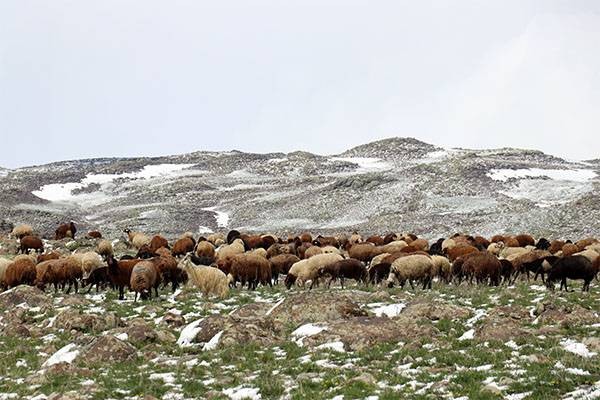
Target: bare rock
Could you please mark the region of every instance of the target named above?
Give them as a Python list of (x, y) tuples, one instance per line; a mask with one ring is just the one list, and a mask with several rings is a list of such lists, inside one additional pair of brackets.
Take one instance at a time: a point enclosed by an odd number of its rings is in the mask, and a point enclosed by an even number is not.
[(130, 344), (114, 337), (113, 335), (105, 335), (97, 338), (84, 349), (81, 356), (79, 358), (80, 362), (87, 363), (123, 361), (133, 358), (136, 353), (136, 348)]
[(0, 305), (2, 309), (14, 311), (14, 306), (24, 303), (30, 308), (35, 307), (39, 307), (43, 309), (47, 309), (51, 307), (52, 303), (46, 295), (39, 289), (35, 287), (24, 285), (19, 286), (8, 290), (0, 294)]
[(186, 322), (184, 317), (182, 315), (173, 313), (171, 312), (167, 312), (164, 316), (160, 324), (164, 324), (170, 327), (179, 327), (185, 325)]
[(78, 310), (67, 309), (60, 312), (57, 316), (53, 326), (58, 329), (73, 330), (84, 332), (98, 332), (118, 327), (124, 325), (121, 319), (113, 313), (107, 313), (102, 315), (92, 314), (85, 314)]
[(462, 319), (466, 318), (471, 314), (468, 308), (448, 304), (430, 301), (418, 301), (420, 302), (411, 303), (403, 310), (402, 315), (418, 319), (425, 318), (429, 320), (454, 319), (458, 318)]

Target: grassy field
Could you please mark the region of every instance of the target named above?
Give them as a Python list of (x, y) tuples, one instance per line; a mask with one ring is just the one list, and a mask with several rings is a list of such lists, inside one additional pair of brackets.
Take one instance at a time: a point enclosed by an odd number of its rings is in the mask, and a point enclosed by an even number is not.
[[(358, 305), (371, 315), (375, 309), (390, 304), (401, 304), (408, 311), (412, 304), (433, 304), (433, 311), (451, 306), (469, 312), (423, 318), (419, 324), (435, 330), (434, 336), (421, 335), (401, 341), (375, 343), (359, 350), (332, 344), (321, 346), (305, 345), (291, 335), (298, 326), (289, 325), (269, 346), (254, 342), (219, 344), (215, 350), (204, 350), (203, 342), (182, 348), (177, 342), (182, 328), (198, 319), (215, 314), (228, 315), (255, 304), (270, 308), (302, 290), (286, 291), (283, 287), (261, 288), (254, 292), (236, 289), (223, 301), (202, 298), (193, 288), (186, 288), (175, 297), (165, 290), (160, 298), (144, 302), (118, 301), (115, 292), (86, 295), (47, 294), (47, 304), (35, 306), (24, 303), (2, 310), (0, 346), (0, 399), (19, 398), (43, 399), (54, 393), (66, 393), (64, 398), (107, 399), (136, 399), (146, 395), (166, 399), (222, 398), (357, 399), (439, 398), (484, 399), (587, 399), (600, 398), (600, 357), (596, 354), (600, 345), (600, 293), (595, 281), (590, 293), (581, 293), (579, 285), (573, 285), (575, 292), (549, 292), (538, 283), (521, 282), (512, 287), (456, 286), (435, 284), (432, 291), (389, 289), (388, 294), (360, 286), (345, 289), (320, 287), (313, 291), (315, 295), (326, 291), (353, 296), (361, 291), (375, 300), (366, 302), (364, 296), (356, 295)], [(135, 350), (127, 361), (91, 361), (83, 350), (93, 339), (107, 334), (116, 335), (133, 321), (145, 322), (154, 334), (140, 340), (120, 335), (120, 339)], [(57, 324), (59, 314), (66, 311), (95, 316), (99, 322), (117, 316), (122, 326), (103, 325), (66, 327)], [(71, 362), (45, 366), (44, 362), (60, 349), (72, 342), (81, 350)], [(180, 324), (165, 324), (166, 315), (183, 318)], [(6, 323), (16, 318), (20, 321), (18, 325)], [(27, 334), (14, 326), (28, 328)], [(368, 329), (357, 334), (368, 334)]]

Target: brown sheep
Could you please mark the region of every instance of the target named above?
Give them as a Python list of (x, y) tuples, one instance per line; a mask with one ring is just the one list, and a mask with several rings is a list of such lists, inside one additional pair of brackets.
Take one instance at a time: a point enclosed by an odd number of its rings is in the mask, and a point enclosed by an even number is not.
[(503, 242), (505, 241), (505, 237), (502, 235), (494, 235), (490, 240), (492, 243)]
[(563, 257), (570, 256), (580, 251), (577, 245), (572, 243), (567, 243), (562, 247)]
[(107, 240), (100, 240), (97, 245), (96, 252), (100, 255), (105, 259), (109, 256), (113, 255), (113, 248), (112, 243)]
[(476, 278), (477, 283), (486, 283), (489, 279), (489, 285), (498, 286), (500, 283), (500, 274), (502, 267), (497, 257), (486, 251), (479, 251), (470, 254), (468, 253), (464, 258), (464, 262), (462, 268), (463, 273), (468, 277), (470, 282), (472, 282), (472, 277)]
[(271, 263), (272, 269), (272, 276), (276, 285), (278, 282), (279, 274), (287, 274), (289, 270), (292, 265), (300, 260), (296, 255), (290, 254), (280, 254), (268, 259)]
[(69, 223), (62, 224), (56, 229), (55, 234), (55, 240), (60, 240), (65, 238), (68, 237), (75, 239), (75, 235), (77, 231), (76, 227), (73, 221)]
[(29, 256), (16, 256), (12, 263), (7, 266), (4, 277), (4, 286), (9, 289), (22, 284), (32, 285), (35, 283), (36, 275), (36, 265), (33, 259)]
[(451, 248), (446, 248), (444, 252), (450, 261), (453, 262), (459, 257), (465, 256), (470, 253), (478, 252), (479, 250), (475, 247), (471, 245), (461, 243)]
[(24, 236), (20, 241), (20, 246), (17, 252), (18, 254), (19, 250), (22, 254), (26, 254), (32, 249), (39, 253), (43, 253), (44, 247), (43, 243), (41, 239), (35, 236)]
[(325, 275), (329, 275), (331, 278), (328, 283), (328, 288), (333, 281), (339, 278), (341, 283), (341, 287), (344, 288), (344, 279), (347, 278), (357, 280), (355, 281), (367, 283), (367, 270), (364, 264), (359, 260), (350, 258), (334, 262), (335, 263), (327, 264), (320, 268), (319, 273), (319, 278)]
[(324, 253), (323, 252), (321, 248), (321, 247), (314, 245), (316, 246), (312, 246), (306, 249), (303, 254), (305, 256), (302, 258), (307, 259), (316, 255)]
[(475, 236), (474, 239), (474, 243), (475, 247), (477, 247), (481, 249), (487, 249), (487, 248), (491, 243), (490, 241), (485, 238), (481, 236)]
[(381, 246), (385, 244), (386, 244), (384, 238), (380, 236), (376, 235), (366, 238), (368, 239), (364, 240), (369, 243), (372, 243), (377, 246)]
[(200, 241), (196, 246), (195, 252), (198, 257), (205, 257), (214, 260), (215, 256), (215, 248), (213, 244), (208, 241)]
[(324, 246), (333, 246), (339, 248), (339, 242), (337, 238), (333, 237), (326, 237), (319, 235), (314, 241), (313, 239), (313, 244), (319, 246), (323, 247)]
[(164, 247), (160, 247), (155, 251), (155, 255), (157, 256), (161, 256), (166, 257), (172, 256), (172, 254), (170, 250)]
[(163, 284), (163, 289), (170, 282), (172, 286), (172, 291), (175, 292), (181, 280), (181, 271), (177, 266), (178, 264), (176, 259), (173, 256), (169, 255), (167, 256), (161, 256), (153, 258), (149, 260), (153, 262), (159, 274), (159, 280), (162, 280)]
[(162, 247), (169, 248), (169, 245), (167, 239), (159, 235), (156, 235), (151, 238), (149, 245), (149, 247), (152, 253), (155, 253), (157, 249), (161, 248)]
[(520, 234), (516, 236), (515, 237), (515, 238), (519, 244), (520, 247), (531, 246), (535, 246), (535, 240), (531, 235), (525, 234)]
[(591, 237), (577, 241), (576, 244), (580, 252), (581, 251), (585, 250), (586, 247), (593, 244), (598, 243), (598, 239)]
[(36, 278), (34, 284), (41, 290), (45, 290), (46, 285), (53, 285), (56, 293), (59, 287), (64, 287), (64, 283), (66, 278), (64, 264), (65, 264), (64, 259), (59, 259), (57, 260), (49, 260), (36, 265)]
[(429, 248), (429, 244), (427, 240), (423, 239), (415, 239), (410, 243), (410, 247), (411, 246), (417, 250), (428, 251)]
[(537, 275), (535, 275), (536, 280), (539, 272), (542, 276), (542, 281), (544, 281), (544, 272), (542, 266), (544, 259), (552, 255), (549, 251), (536, 249), (520, 255), (511, 260), (515, 274), (513, 282), (521, 275), (525, 273), (527, 276), (527, 280), (529, 283), (529, 272), (533, 272)]
[(292, 254), (296, 252), (292, 250), (294, 246), (293, 244), (272, 244), (267, 250), (267, 258), (270, 259), (278, 255), (285, 254)]
[(61, 254), (57, 251), (51, 251), (51, 252), (38, 255), (37, 258), (37, 263), (41, 263), (41, 262), (55, 259), (59, 259), (61, 256)]
[(89, 231), (86, 236), (87, 238), (96, 239), (100, 239), (102, 238), (102, 234), (98, 231)]
[(558, 251), (562, 250), (563, 246), (565, 245), (565, 241), (559, 240), (552, 240), (548, 249), (549, 252), (553, 254), (557, 253)]
[(259, 284), (272, 286), (272, 275), (270, 262), (264, 257), (249, 253), (232, 256), (231, 264), (230, 281), (235, 288), (237, 281), (241, 282), (243, 288), (247, 282), (249, 289), (254, 290)]
[(366, 263), (370, 262), (372, 258), (384, 252), (382, 247), (376, 246), (370, 243), (359, 243), (350, 247), (348, 251), (348, 256)]
[(116, 261), (112, 255), (107, 257), (107, 259), (109, 280), (114, 287), (118, 288), (119, 292), (119, 300), (124, 300), (124, 287), (129, 287), (130, 283), (131, 275), (133, 269), (136, 264), (142, 261), (141, 259), (133, 259)]
[(300, 240), (304, 243), (312, 243), (313, 239), (311, 234), (307, 232), (304, 232), (299, 236)]
[(152, 297), (152, 289), (154, 289), (157, 297), (158, 297), (158, 293), (157, 289), (160, 282), (159, 279), (159, 274), (156, 265), (152, 261), (147, 260), (137, 263), (132, 269), (129, 286), (135, 294), (134, 301), (136, 303), (138, 294), (139, 293), (142, 300)]
[(296, 255), (301, 259), (306, 259), (306, 250), (314, 246), (311, 243), (307, 242), (302, 242), (301, 245), (296, 247)]
[(179, 256), (183, 256), (190, 252), (193, 252), (196, 245), (196, 243), (194, 239), (190, 237), (184, 237), (179, 239), (174, 243), (172, 252), (173, 256), (177, 257)]
[(388, 233), (388, 234), (384, 236), (383, 243), (385, 245), (395, 241), (399, 240), (398, 235), (397, 237), (396, 233)]

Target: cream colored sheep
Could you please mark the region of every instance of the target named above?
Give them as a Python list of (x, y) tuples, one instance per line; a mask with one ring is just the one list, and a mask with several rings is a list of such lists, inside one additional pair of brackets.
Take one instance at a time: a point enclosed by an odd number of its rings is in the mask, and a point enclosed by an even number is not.
[(323, 254), (341, 254), (341, 250), (333, 246), (325, 246), (321, 248), (322, 255)]
[(319, 269), (325, 266), (341, 260), (344, 258), (338, 254), (329, 254), (318, 254), (306, 259), (299, 261), (292, 265), (285, 279), (285, 284), (288, 289), (295, 283), (303, 285), (309, 280), (312, 280), (310, 288), (317, 282), (319, 275)]
[(449, 248), (455, 247), (457, 243), (456, 242), (454, 239), (450, 238), (446, 239), (442, 242), (442, 251), (443, 251)]
[(223, 298), (227, 296), (229, 292), (228, 279), (226, 275), (221, 271), (219, 269), (208, 266), (195, 266), (191, 261), (189, 255), (186, 255), (178, 264), (178, 268), (183, 269), (187, 274), (190, 282), (200, 289), (201, 292), (206, 296), (214, 295)]
[(24, 224), (19, 224), (21, 225), (17, 225), (13, 228), (12, 233), (11, 233), (13, 237), (20, 239), (25, 236), (33, 235), (33, 229), (30, 225)]
[(229, 256), (231, 256), (244, 253), (245, 249), (244, 244), (242, 240), (238, 238), (239, 239), (235, 239), (230, 245), (225, 244), (219, 247), (216, 251), (216, 261), (223, 260)]
[(433, 264), (434, 268), (434, 272), (433, 276), (437, 276), (445, 282), (448, 283), (452, 275), (452, 266), (450, 262), (446, 257), (437, 255), (432, 255), (431, 257)]
[(371, 261), (369, 266), (372, 266), (380, 264), (384, 258), (390, 255), (392, 253), (383, 253), (373, 257), (373, 259)]
[(107, 240), (103, 239), (99, 241), (97, 245), (96, 252), (103, 257), (113, 256), (113, 247), (111, 242)]
[(504, 258), (510, 260), (511, 260), (519, 256), (527, 253), (531, 251), (530, 250), (520, 247), (506, 247), (501, 250), (499, 254), (499, 258)]
[(408, 279), (410, 285), (414, 288), (412, 281), (415, 280), (423, 280), (423, 289), (428, 287), (431, 288), (431, 279), (433, 278), (434, 266), (432, 259), (430, 257), (423, 255), (409, 255), (409, 256), (398, 258), (392, 263), (389, 276), (387, 282), (389, 286), (393, 285), (394, 281), (398, 280), (402, 288)]
[(404, 248), (408, 246), (408, 245), (405, 241), (401, 240), (396, 240), (398, 241), (393, 241), (387, 244), (380, 247), (380, 251), (387, 253), (392, 253), (401, 251)]

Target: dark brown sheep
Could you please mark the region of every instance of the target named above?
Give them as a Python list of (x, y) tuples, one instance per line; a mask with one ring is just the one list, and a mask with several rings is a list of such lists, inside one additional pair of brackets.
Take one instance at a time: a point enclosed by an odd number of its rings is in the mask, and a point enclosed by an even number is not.
[(358, 243), (351, 246), (348, 252), (348, 256), (366, 263), (371, 261), (371, 259), (377, 255), (382, 253), (383, 251), (381, 248), (370, 243)]
[(247, 282), (249, 289), (254, 290), (257, 286), (259, 284), (272, 286), (272, 275), (270, 262), (264, 257), (250, 253), (243, 254), (238, 254), (231, 257), (231, 269), (230, 273), (233, 286), (235, 287), (237, 282), (240, 281), (243, 288)]
[(41, 262), (55, 259), (59, 259), (61, 256), (61, 254), (60, 253), (56, 251), (52, 251), (52, 252), (41, 254), (37, 256), (37, 263), (41, 263)]
[(171, 283), (172, 286), (172, 290), (174, 293), (178, 286), (181, 281), (181, 274), (182, 270), (177, 267), (177, 260), (173, 256), (170, 255), (166, 256), (161, 256), (153, 258), (149, 260), (153, 262), (159, 274), (158, 280), (162, 280), (163, 284), (163, 289), (167, 284)]
[(337, 238), (333, 237), (326, 237), (319, 235), (313, 240), (313, 244), (321, 247), (328, 246), (332, 246), (338, 248), (339, 248), (339, 242)]
[(86, 236), (88, 238), (96, 239), (100, 239), (102, 238), (102, 234), (98, 231), (89, 231)]
[(149, 246), (150, 250), (154, 253), (160, 248), (162, 247), (169, 248), (169, 245), (167, 239), (159, 235), (154, 235), (150, 241)]
[(184, 237), (179, 239), (174, 243), (172, 253), (174, 257), (183, 256), (189, 252), (193, 252), (196, 245), (196, 243), (194, 239), (190, 237)]
[(527, 234), (520, 234), (516, 236), (515, 237), (515, 238), (519, 244), (519, 247), (531, 246), (535, 246), (535, 240), (531, 235)]
[(339, 278), (341, 283), (341, 287), (344, 288), (344, 279), (346, 278), (355, 280), (358, 282), (367, 282), (367, 270), (364, 264), (359, 260), (350, 258), (328, 264), (319, 269), (319, 276), (329, 275), (331, 278), (328, 283), (328, 288), (333, 281)]
[(103, 289), (110, 285), (110, 278), (108, 272), (108, 267), (101, 267), (93, 270), (87, 279), (82, 280), (82, 288), (83, 288), (89, 285), (89, 290), (85, 293), (90, 293), (91, 289), (96, 285), (96, 293), (98, 293), (99, 289)]
[(365, 240), (365, 242), (372, 243), (377, 246), (381, 246), (385, 244), (384, 238), (378, 235), (374, 235), (369, 237)]
[(119, 290), (119, 300), (124, 300), (124, 288), (130, 285), (131, 274), (133, 269), (136, 264), (142, 261), (141, 259), (127, 259), (116, 261), (112, 255), (107, 257), (108, 271), (110, 281), (113, 286)]
[(567, 291), (567, 278), (579, 280), (580, 279), (584, 281), (582, 291), (589, 291), (589, 287), (591, 282), (598, 273), (598, 268), (584, 256), (568, 256), (561, 258), (554, 257), (550, 262), (551, 264), (546, 283), (549, 289), (554, 290), (554, 282), (560, 280), (561, 282), (560, 289)]
[(475, 253), (469, 254), (464, 258), (464, 262), (462, 266), (462, 270), (464, 275), (468, 276), (470, 281), (474, 276), (478, 284), (479, 283), (487, 283), (489, 280), (489, 285), (498, 286), (500, 283), (500, 274), (502, 267), (497, 257), (491, 253), (484, 251), (479, 251)]
[(154, 262), (148, 260), (144, 260), (135, 265), (132, 270), (129, 285), (131, 289), (135, 293), (134, 302), (136, 302), (138, 294), (139, 293), (142, 300), (152, 297), (152, 289), (154, 289), (157, 297), (158, 297), (158, 293), (157, 289), (160, 282), (159, 279), (159, 273)]
[(77, 231), (76, 226), (72, 220), (70, 223), (61, 224), (56, 230), (55, 233), (55, 240), (59, 240), (63, 239), (67, 237), (74, 239)]
[(312, 243), (313, 239), (311, 234), (307, 232), (304, 232), (299, 236), (300, 240), (304, 243)]
[(20, 241), (20, 246), (17, 254), (19, 251), (23, 254), (27, 254), (32, 249), (39, 253), (43, 253), (44, 247), (42, 240), (36, 236), (29, 235), (23, 237)]
[(485, 250), (491, 243), (490, 241), (485, 238), (481, 236), (475, 236), (473, 245), (481, 250)]

